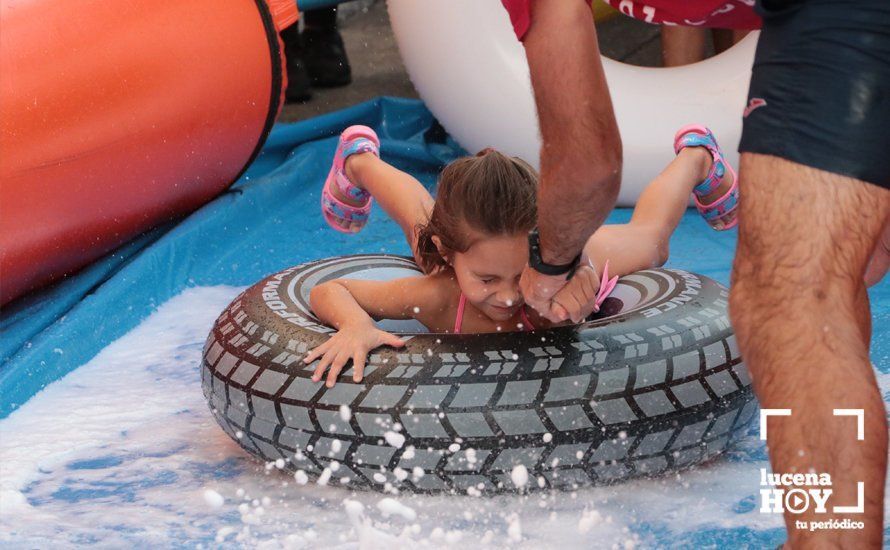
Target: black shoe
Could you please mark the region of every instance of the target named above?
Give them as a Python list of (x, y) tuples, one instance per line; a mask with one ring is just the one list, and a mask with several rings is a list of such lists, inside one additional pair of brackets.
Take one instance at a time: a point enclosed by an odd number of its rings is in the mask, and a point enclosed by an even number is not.
[(288, 83), (285, 93), (285, 99), (287, 103), (303, 103), (308, 101), (312, 98), (310, 77), (303, 59), (304, 53), (301, 37), (296, 24), (279, 33), (285, 45), (286, 68)]
[(306, 26), (302, 33), (304, 60), (311, 84), (318, 87), (337, 87), (351, 84), (351, 70), (341, 35), (336, 28), (318, 28)]

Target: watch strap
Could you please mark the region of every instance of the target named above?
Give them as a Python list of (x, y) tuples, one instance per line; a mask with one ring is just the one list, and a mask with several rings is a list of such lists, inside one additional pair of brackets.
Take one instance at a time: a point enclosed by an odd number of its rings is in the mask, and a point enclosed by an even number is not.
[(529, 248), (529, 266), (544, 275), (553, 276), (566, 275), (566, 279), (570, 279), (579, 265), (581, 256), (580, 252), (571, 262), (564, 264), (549, 264), (543, 261), (540, 249), (540, 238), (537, 228), (529, 232), (528, 238)]

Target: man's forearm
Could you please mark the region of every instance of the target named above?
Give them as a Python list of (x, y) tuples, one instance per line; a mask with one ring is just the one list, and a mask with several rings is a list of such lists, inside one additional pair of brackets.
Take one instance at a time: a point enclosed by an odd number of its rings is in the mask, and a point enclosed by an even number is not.
[(620, 184), (622, 152), (620, 138), (602, 66), (592, 17), (586, 3), (574, 0), (539, 0), (533, 4), (532, 23), (524, 42), (532, 79), (542, 139), (538, 216), (543, 260), (549, 264), (567, 263), (579, 253), (587, 239), (602, 223), (614, 205)]

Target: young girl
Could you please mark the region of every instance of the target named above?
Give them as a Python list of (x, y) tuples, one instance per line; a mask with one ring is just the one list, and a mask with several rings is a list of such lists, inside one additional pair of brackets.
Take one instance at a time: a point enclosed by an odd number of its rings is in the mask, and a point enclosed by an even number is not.
[[(361, 381), (367, 353), (380, 345), (403, 346), (403, 340), (376, 327), (374, 319), (416, 319), (433, 332), (475, 333), (546, 328), (554, 325), (523, 304), (518, 280), (528, 260), (527, 234), (536, 226), (537, 173), (525, 162), (490, 149), (450, 163), (441, 174), (435, 200), (416, 179), (379, 159), (379, 140), (371, 128), (354, 125), (343, 132), (320, 200), (325, 218), (332, 227), (343, 232), (357, 232), (366, 224), (373, 197), (401, 227), (424, 275), (388, 281), (332, 280), (313, 288), (310, 297), (312, 308), (321, 320), (339, 330), (330, 339), (310, 352), (303, 361), (308, 364), (320, 358), (312, 379), (318, 382), (328, 369), (327, 387), (333, 386), (340, 371), (350, 359), (354, 362), (354, 381)], [(629, 223), (601, 226), (585, 244), (582, 265), (573, 276), (582, 278), (599, 305), (620, 277), (642, 269), (661, 266), (667, 261), (669, 239), (685, 211), (691, 193), (700, 212), (717, 231), (736, 225), (737, 179), (711, 132), (702, 126), (687, 126), (678, 131), (674, 141), (676, 159), (642, 192)]]

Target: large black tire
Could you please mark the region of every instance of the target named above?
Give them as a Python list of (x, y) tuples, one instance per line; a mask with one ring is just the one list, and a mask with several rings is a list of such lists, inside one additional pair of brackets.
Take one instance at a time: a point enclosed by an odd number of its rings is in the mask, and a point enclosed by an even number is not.
[(707, 278), (680, 270), (654, 269), (623, 277), (596, 317), (581, 325), (540, 331), (469, 335), (409, 333), (405, 349), (381, 349), (370, 355), (362, 384), (352, 383), (350, 366), (331, 390), (309, 380), (314, 367), (300, 362), (306, 351), (324, 341), (330, 332), (310, 311), (307, 294), (313, 285), (336, 277), (377, 278), (418, 271), (411, 259), (385, 255), (362, 255), (315, 261), (269, 276), (240, 295), (219, 317), (205, 344), (202, 369), (203, 391), (218, 422), (247, 451), (265, 460), (283, 462), (287, 468), (352, 486), (420, 491), (515, 490), (512, 473), (518, 464), (526, 467), (532, 487), (571, 487), (593, 483), (610, 483), (637, 476), (649, 476), (689, 467), (718, 455), (745, 430), (757, 407), (727, 316), (727, 289)]

